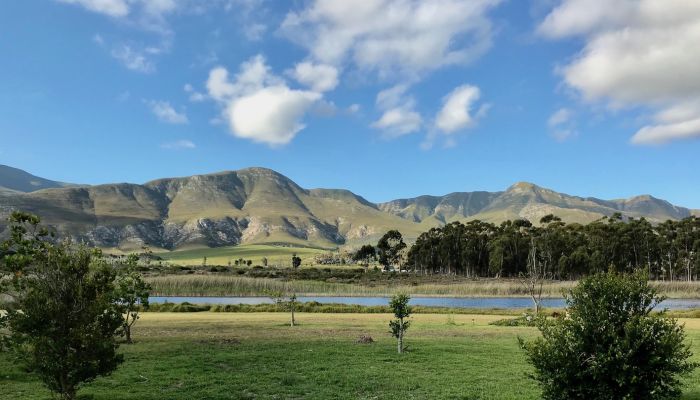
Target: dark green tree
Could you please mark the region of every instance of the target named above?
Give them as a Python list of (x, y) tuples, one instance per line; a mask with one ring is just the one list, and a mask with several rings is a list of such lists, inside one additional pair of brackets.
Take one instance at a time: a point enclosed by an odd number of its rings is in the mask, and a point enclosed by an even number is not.
[(357, 262), (361, 262), (363, 266), (367, 269), (370, 263), (376, 256), (376, 252), (375, 248), (371, 245), (363, 245), (360, 249), (355, 252), (352, 257), (353, 261)]
[(29, 370), (38, 375), (48, 388), (62, 399), (74, 399), (80, 385), (112, 372), (124, 359), (116, 351), (123, 320), (114, 297), (115, 270), (109, 266), (98, 251), (66, 243), (54, 243), (44, 240), (45, 236), (35, 232), (46, 232), (40, 228), (38, 218), (20, 213), (14, 213), (10, 218), (12, 236), (2, 246), (1, 270), (10, 272), (14, 276), (11, 289), (12, 305), (3, 319), (9, 332), (3, 339), (7, 347), (18, 354)]
[(692, 353), (684, 342), (685, 336), (683, 327), (662, 312), (656, 313), (651, 310), (663, 300), (647, 282), (647, 276), (641, 273), (622, 275), (614, 272), (593, 275), (582, 280), (567, 298), (567, 315), (553, 320), (540, 320), (539, 326), (543, 336), (530, 343), (519, 340), (536, 372), (532, 377), (541, 384), (544, 399), (552, 400), (579, 399), (593, 400), (626, 399), (677, 399), (681, 393), (679, 376), (691, 372), (697, 365), (689, 361)]
[(301, 265), (301, 261), (302, 261), (300, 257), (299, 258), (295, 252), (292, 257), (292, 267), (295, 268), (295, 269), (300, 267)]
[(390, 332), (393, 337), (397, 338), (397, 350), (400, 355), (404, 350), (404, 336), (406, 331), (410, 325), (410, 321), (407, 320), (410, 316), (412, 310), (409, 304), (410, 298), (407, 294), (397, 294), (392, 297), (389, 305), (394, 314), (395, 319), (389, 322)]
[(400, 259), (400, 253), (406, 246), (406, 245), (401, 234), (398, 230), (390, 230), (379, 240), (376, 248), (378, 260), (385, 270), (389, 270), (390, 267), (397, 265)]

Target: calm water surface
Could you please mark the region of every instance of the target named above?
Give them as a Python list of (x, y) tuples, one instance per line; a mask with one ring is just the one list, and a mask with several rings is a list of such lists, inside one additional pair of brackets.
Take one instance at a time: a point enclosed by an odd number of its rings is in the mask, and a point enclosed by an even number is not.
[[(413, 297), (410, 302), (412, 305), (461, 308), (532, 308), (532, 302), (529, 298), (509, 297)], [(205, 297), (155, 296), (150, 298), (151, 303), (162, 303), (166, 302), (175, 303), (189, 302), (195, 304), (268, 304), (274, 301), (268, 297)], [(389, 297), (324, 297), (312, 296), (310, 297), (297, 297), (300, 302), (311, 302), (362, 305), (367, 306), (388, 305)], [(668, 299), (662, 303), (661, 307), (677, 310), (681, 309), (700, 308), (700, 299)], [(560, 308), (565, 306), (564, 299), (560, 298), (550, 298), (543, 300), (544, 307)]]

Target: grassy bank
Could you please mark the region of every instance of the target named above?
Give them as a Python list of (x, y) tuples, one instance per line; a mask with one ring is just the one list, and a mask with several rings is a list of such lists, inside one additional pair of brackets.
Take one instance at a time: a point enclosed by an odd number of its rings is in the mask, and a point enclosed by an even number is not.
[[(482, 315), (416, 315), (406, 338), (408, 352), (402, 356), (396, 355), (395, 342), (387, 333), (388, 314), (298, 314), (299, 327), (286, 326), (288, 315), (277, 313), (145, 313), (135, 328), (135, 345), (120, 347), (127, 360), (115, 373), (86, 385), (81, 392), (85, 399), (99, 400), (212, 399), (481, 399), (496, 400), (513, 399), (534, 400), (540, 397), (539, 389), (525, 374), (531, 371), (517, 343), (517, 337), (533, 338), (538, 334), (534, 328), (490, 326), (490, 322), (502, 317)], [(50, 399), (49, 394), (33, 376), (29, 375), (0, 353), (0, 398), (33, 400)], [(700, 320), (685, 321), (695, 360), (700, 360)], [(700, 370), (685, 379), (684, 400), (700, 399)], [(368, 345), (354, 343), (360, 335), (370, 335), (376, 342)]]
[[(326, 280), (302, 280), (267, 278), (218, 274), (202, 274), (200, 275), (164, 275), (147, 277), (148, 282), (153, 286), (153, 295), (210, 296), (255, 296), (264, 295), (270, 291), (283, 291), (309, 296), (317, 295), (334, 296), (386, 296), (401, 292), (424, 296), (498, 297), (503, 296), (528, 296), (523, 287), (517, 280), (498, 280), (494, 279), (476, 280), (463, 279), (456, 281), (445, 280), (438, 282), (422, 283), (422, 277), (399, 277), (395, 280), (389, 279), (356, 283), (337, 282), (333, 277)], [(700, 282), (655, 282), (651, 284), (658, 288), (662, 294), (672, 298), (700, 298)], [(572, 281), (555, 281), (544, 284), (544, 292), (547, 297), (559, 297), (577, 283)]]

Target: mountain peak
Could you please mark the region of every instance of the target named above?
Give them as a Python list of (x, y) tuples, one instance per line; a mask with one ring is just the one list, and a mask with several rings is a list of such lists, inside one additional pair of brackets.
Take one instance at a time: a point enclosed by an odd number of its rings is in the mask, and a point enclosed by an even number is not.
[(510, 192), (515, 191), (530, 191), (542, 188), (532, 183), (523, 181), (519, 181), (521, 182), (517, 182), (509, 187), (509, 188), (506, 190)]

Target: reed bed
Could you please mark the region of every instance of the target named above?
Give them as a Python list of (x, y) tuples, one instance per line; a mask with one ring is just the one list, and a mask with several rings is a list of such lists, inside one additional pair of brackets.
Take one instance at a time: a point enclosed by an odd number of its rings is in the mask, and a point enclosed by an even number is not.
[[(279, 291), (307, 296), (388, 296), (401, 292), (424, 296), (493, 297), (524, 297), (528, 294), (518, 280), (493, 279), (464, 281), (455, 283), (398, 283), (394, 284), (386, 282), (365, 284), (331, 282), (316, 280), (291, 280), (224, 275), (165, 275), (146, 278), (153, 288), (153, 295), (202, 296), (263, 296), (272, 291)], [(661, 293), (671, 298), (700, 298), (700, 282), (651, 282)], [(577, 284), (575, 281), (553, 281), (544, 283), (543, 291), (545, 297), (560, 297)]]
[[(468, 281), (459, 283), (399, 284), (375, 284), (367, 285), (305, 280), (286, 280), (232, 276), (210, 275), (167, 275), (146, 278), (153, 288), (153, 295), (204, 296), (262, 296), (272, 291), (290, 292), (306, 296), (388, 296), (401, 292), (429, 296), (478, 296), (483, 297), (526, 296), (527, 294), (519, 282), (503, 280)], [(551, 282), (545, 284), (544, 291), (547, 297), (560, 297), (565, 290), (573, 286), (574, 282)]]

